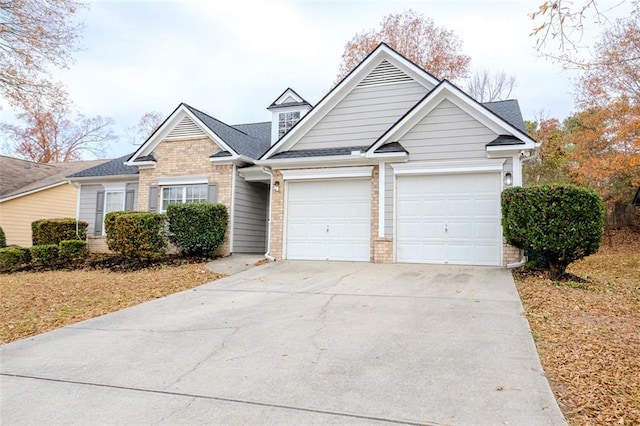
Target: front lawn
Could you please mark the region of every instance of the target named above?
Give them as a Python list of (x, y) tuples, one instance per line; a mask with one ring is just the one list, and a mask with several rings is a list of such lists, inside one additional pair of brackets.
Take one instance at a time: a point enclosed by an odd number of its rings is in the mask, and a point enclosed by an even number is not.
[(30, 272), (26, 271), (0, 275), (0, 344), (9, 342), (38, 334), (87, 319), (115, 311), (150, 300), (195, 287), (225, 276), (207, 270), (204, 263), (183, 263), (173, 262), (155, 265), (145, 269), (126, 268), (120, 272), (114, 272), (108, 268)]
[(630, 425), (640, 424), (640, 234), (615, 233), (610, 247), (607, 238), (601, 251), (570, 266), (568, 272), (577, 276), (574, 281), (554, 282), (544, 274), (518, 271), (514, 274), (544, 369), (561, 408), (571, 425), (609, 424)]

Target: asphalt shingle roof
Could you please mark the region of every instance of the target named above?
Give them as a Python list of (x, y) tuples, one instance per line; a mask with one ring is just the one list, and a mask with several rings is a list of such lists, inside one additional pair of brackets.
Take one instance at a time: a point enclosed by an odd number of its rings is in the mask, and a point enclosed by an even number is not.
[(186, 104), (184, 104), (196, 117), (235, 151), (240, 154), (253, 159), (259, 158), (270, 146), (270, 140), (257, 138), (248, 134), (249, 130), (245, 128), (246, 132), (226, 124)]
[(379, 148), (375, 150), (375, 153), (381, 153), (400, 152), (407, 152), (406, 150), (400, 143), (396, 142), (392, 142), (383, 145), (379, 147)]
[(0, 198), (10, 197), (35, 190), (66, 181), (66, 175), (106, 162), (108, 160), (93, 160), (43, 164), (16, 158), (4, 156), (0, 156)]
[(497, 138), (485, 145), (488, 146), (498, 146), (519, 145), (523, 145), (526, 143), (515, 137), (508, 135), (499, 135)]
[(262, 140), (269, 141), (270, 143), (271, 137), (271, 122), (257, 122), (259, 123), (237, 124), (231, 126), (255, 138)]
[(315, 157), (326, 156), (349, 155), (354, 151), (362, 151), (366, 150), (367, 146), (355, 146), (351, 147), (330, 148), (287, 151), (279, 153), (271, 157), (273, 159), (296, 158)]
[(517, 100), (505, 100), (503, 101), (487, 102), (481, 104), (516, 128), (526, 134), (523, 117)]
[(83, 170), (66, 177), (71, 178), (98, 177), (107, 176), (130, 175), (137, 175), (139, 172), (137, 167), (127, 166), (123, 163), (133, 155), (128, 153), (127, 155), (111, 160), (103, 164)]

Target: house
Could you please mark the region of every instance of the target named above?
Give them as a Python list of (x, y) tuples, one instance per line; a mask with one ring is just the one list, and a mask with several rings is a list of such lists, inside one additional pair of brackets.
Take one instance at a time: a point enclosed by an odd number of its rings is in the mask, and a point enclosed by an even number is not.
[(21, 159), (5, 156), (0, 156), (0, 225), (5, 232), (8, 245), (18, 245), (27, 247), (32, 245), (31, 223), (36, 220), (46, 218), (76, 217), (77, 188), (69, 183), (65, 176), (69, 174), (104, 162), (106, 160), (78, 161), (72, 162), (43, 164)]
[[(382, 43), (314, 107), (291, 89), (285, 90), (268, 108), (272, 115), (272, 122), (230, 126), (186, 104), (181, 104), (147, 141), (123, 165), (138, 168), (138, 192), (131, 194), (139, 210), (164, 211), (169, 203), (197, 200), (222, 202), (229, 207), (231, 219), (222, 253), (263, 252), (272, 259), (367, 261), (383, 263), (399, 262), (504, 265), (520, 261), (521, 251), (507, 245), (502, 238), (500, 196), (505, 187), (522, 184), (521, 159), (531, 153), (537, 144), (526, 133), (518, 104), (515, 100), (480, 104), (450, 82), (439, 80)], [(102, 212), (88, 211), (83, 219), (97, 218), (108, 209), (105, 200)], [(120, 207), (125, 205), (126, 187), (118, 187)]]

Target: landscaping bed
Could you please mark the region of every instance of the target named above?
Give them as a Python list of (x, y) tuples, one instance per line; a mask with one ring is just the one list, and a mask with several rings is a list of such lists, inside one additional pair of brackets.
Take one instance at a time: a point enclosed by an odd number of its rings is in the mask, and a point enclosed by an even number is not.
[(18, 272), (0, 275), (0, 343), (6, 343), (115, 311), (150, 300), (195, 287), (225, 276), (209, 271), (202, 259), (194, 261), (176, 256), (165, 256), (150, 262), (124, 262), (115, 256), (91, 256), (82, 265), (68, 266), (60, 270), (48, 270), (44, 268), (34, 271), (23, 270)]
[(552, 281), (545, 272), (518, 270), (514, 274), (543, 366), (559, 404), (569, 423), (573, 425), (600, 424), (640, 424), (640, 235), (627, 232), (615, 232), (606, 237), (602, 249), (597, 253), (572, 264), (567, 272), (576, 276), (565, 281)]

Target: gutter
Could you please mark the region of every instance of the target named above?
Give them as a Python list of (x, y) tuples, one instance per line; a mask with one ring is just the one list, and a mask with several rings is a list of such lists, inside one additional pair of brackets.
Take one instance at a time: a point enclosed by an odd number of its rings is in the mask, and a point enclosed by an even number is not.
[(264, 255), (267, 259), (271, 261), (277, 260), (272, 256), (270, 254), (271, 227), (272, 220), (272, 192), (274, 177), (271, 168), (267, 167), (263, 167), (262, 170), (270, 176), (269, 195), (268, 219), (267, 240), (267, 250)]

